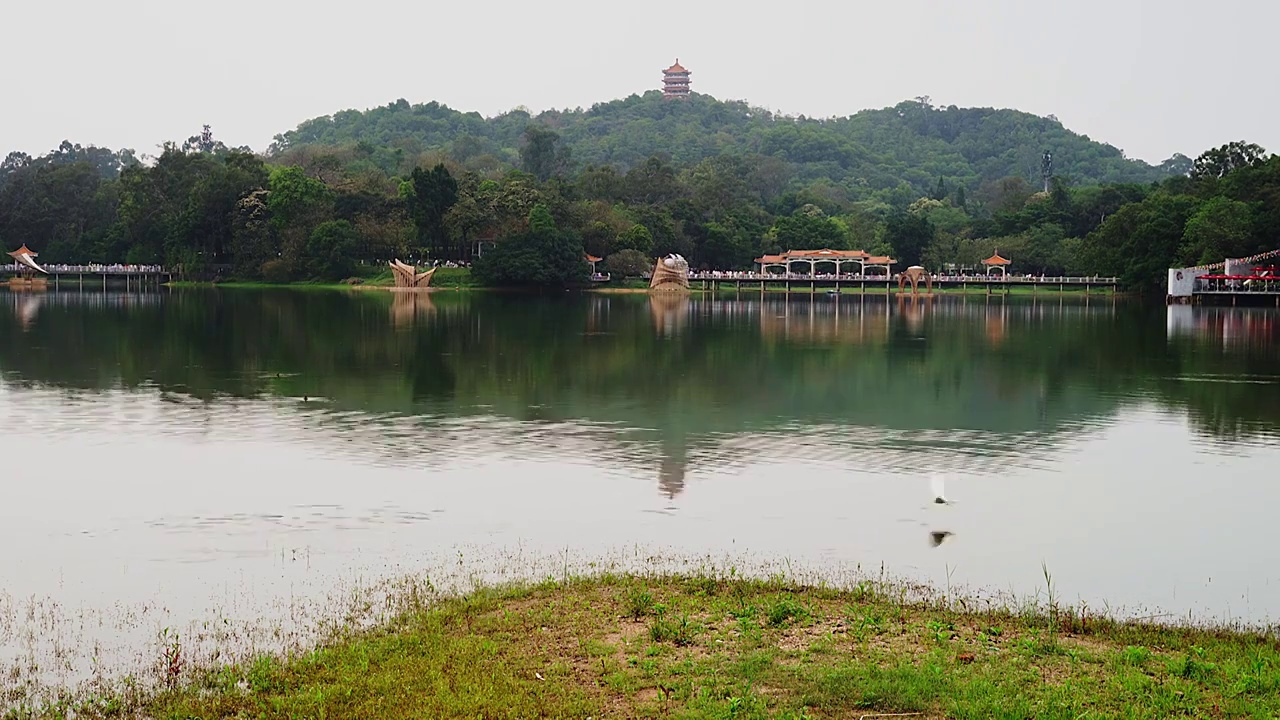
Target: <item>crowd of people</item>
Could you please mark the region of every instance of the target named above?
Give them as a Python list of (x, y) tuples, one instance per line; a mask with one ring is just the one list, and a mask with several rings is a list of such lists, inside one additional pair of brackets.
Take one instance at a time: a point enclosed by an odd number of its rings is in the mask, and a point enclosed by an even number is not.
[[(131, 274), (162, 273), (169, 271), (162, 266), (142, 264), (88, 264), (82, 265), (50, 264), (41, 266), (50, 273)], [(29, 268), (16, 262), (9, 264), (8, 269), (16, 272)]]

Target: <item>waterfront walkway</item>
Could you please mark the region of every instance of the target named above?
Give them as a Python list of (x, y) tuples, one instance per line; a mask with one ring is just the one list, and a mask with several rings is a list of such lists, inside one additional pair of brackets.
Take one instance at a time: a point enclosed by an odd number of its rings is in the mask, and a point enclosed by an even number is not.
[[(801, 292), (813, 292), (819, 289), (837, 290), (856, 288), (864, 292), (868, 290), (892, 292), (897, 291), (898, 277), (879, 274), (803, 274), (799, 273), (767, 274), (756, 272), (702, 271), (690, 273), (690, 285), (696, 289), (714, 290), (732, 287), (736, 290), (757, 288), (762, 291), (769, 288)], [(987, 292), (1008, 292), (1015, 286), (1031, 287), (1033, 291), (1042, 287), (1051, 290), (1081, 289), (1086, 292), (1095, 288), (1114, 290), (1119, 283), (1117, 277), (1039, 276), (1011, 275), (1007, 277), (996, 275), (938, 275), (931, 276), (934, 288), (985, 288)], [(920, 291), (924, 292), (925, 282), (921, 280)], [(909, 287), (901, 292), (910, 292)]]
[[(126, 288), (135, 287), (139, 289), (149, 286), (160, 286), (177, 278), (179, 273), (171, 269), (156, 265), (96, 264), (85, 265), (50, 265), (42, 266), (49, 272), (45, 277), (49, 287), (54, 289), (93, 288), (100, 285), (105, 289), (110, 281), (117, 285), (122, 279)], [(15, 263), (0, 265), (0, 279), (21, 275), (25, 269)]]

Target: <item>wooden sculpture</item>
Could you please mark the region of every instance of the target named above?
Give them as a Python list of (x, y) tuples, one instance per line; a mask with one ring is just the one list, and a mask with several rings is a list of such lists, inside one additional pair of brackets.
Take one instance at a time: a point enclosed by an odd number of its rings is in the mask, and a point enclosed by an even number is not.
[(912, 294), (917, 294), (919, 282), (923, 279), (925, 282), (928, 294), (932, 294), (932, 279), (922, 266), (912, 266), (903, 272), (899, 274), (898, 279), (900, 291), (904, 289), (905, 285), (908, 281), (911, 283), (912, 290)]
[(417, 272), (416, 267), (403, 263), (397, 259), (390, 263), (395, 281), (395, 288), (424, 289), (428, 287), (435, 272), (436, 267), (421, 273)]
[(688, 273), (689, 269), (687, 261), (681, 256), (677, 254), (672, 254), (656, 261), (650, 284), (650, 291), (689, 291)]

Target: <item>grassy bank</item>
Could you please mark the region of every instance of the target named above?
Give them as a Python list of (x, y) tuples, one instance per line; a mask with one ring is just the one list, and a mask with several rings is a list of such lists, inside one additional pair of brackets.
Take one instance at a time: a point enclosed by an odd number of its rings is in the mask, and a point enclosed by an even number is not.
[(263, 657), (236, 667), (175, 671), (171, 687), (129, 703), (109, 699), (82, 706), (78, 716), (136, 715), (159, 718), (660, 718), (851, 718), (873, 713), (913, 713), (922, 718), (1244, 717), (1273, 718), (1280, 714), (1280, 644), (1274, 635), (1117, 622), (1043, 603), (1025, 611), (964, 609), (972, 603), (908, 600), (908, 592), (867, 584), (843, 591), (720, 577), (607, 577), (480, 591), (458, 598), (413, 604), (388, 626), (374, 631), (340, 633), (318, 650), (286, 659)]

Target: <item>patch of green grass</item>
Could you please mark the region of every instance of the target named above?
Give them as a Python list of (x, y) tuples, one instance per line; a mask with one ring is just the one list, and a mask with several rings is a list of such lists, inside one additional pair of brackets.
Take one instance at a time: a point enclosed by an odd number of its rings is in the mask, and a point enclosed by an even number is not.
[(686, 646), (692, 644), (695, 632), (688, 616), (683, 614), (673, 617), (668, 614), (664, 606), (658, 606), (654, 617), (649, 627), (650, 637), (654, 642), (663, 643), (669, 642), (677, 646)]
[(785, 595), (768, 604), (766, 611), (767, 622), (772, 627), (778, 627), (795, 620), (807, 620), (811, 614), (808, 608), (789, 595)]
[[(182, 670), (178, 683), (128, 698), (101, 697), (11, 717), (106, 717), (199, 718), (501, 718), (552, 717), (827, 718), (910, 712), (948, 718), (1205, 717), (1280, 717), (1280, 643), (1269, 634), (1135, 624), (1096, 619), (1071, 631), (1032, 611), (942, 612), (936, 602), (906, 600), (903, 593), (807, 588), (786, 582), (715, 578), (608, 577), (479, 590), (464, 597), (417, 604), (383, 628), (347, 632), (325, 646), (295, 657), (260, 657), (240, 665)], [(1054, 608), (1056, 617), (1068, 617), (1066, 608)]]
[(627, 593), (627, 614), (635, 620), (639, 620), (653, 613), (655, 606), (655, 602), (652, 595), (648, 590), (641, 586), (637, 586), (629, 589)]
[(1125, 665), (1142, 666), (1152, 659), (1152, 654), (1150, 650), (1144, 647), (1127, 646), (1120, 654), (1120, 659)]

